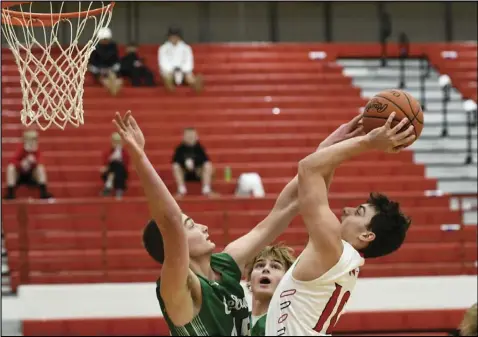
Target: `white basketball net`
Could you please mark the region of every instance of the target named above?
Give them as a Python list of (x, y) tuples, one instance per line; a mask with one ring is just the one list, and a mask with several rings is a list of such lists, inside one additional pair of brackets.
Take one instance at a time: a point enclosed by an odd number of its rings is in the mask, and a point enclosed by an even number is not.
[[(46, 25), (42, 23), (38, 27), (38, 21), (31, 17), (32, 9), (32, 4), (20, 6), (18, 11), (22, 13), (22, 17), (13, 17), (2, 9), (2, 30), (13, 54), (20, 73), (20, 80), (22, 95), (21, 123), (27, 127), (36, 122), (40, 129), (44, 130), (54, 124), (63, 130), (68, 122), (77, 127), (84, 123), (83, 108), (84, 79), (90, 56), (99, 41), (98, 30), (109, 25), (113, 11), (106, 7), (97, 15), (76, 16), (71, 18), (63, 18), (57, 22), (52, 18), (51, 23)], [(93, 22), (94, 31), (92, 38), (83, 46), (79, 46), (79, 39), (87, 23)], [(58, 38), (59, 26), (68, 25), (66, 31), (70, 34), (67, 42), (62, 45)], [(92, 10), (93, 1), (88, 3), (87, 8), (79, 2), (78, 12)], [(54, 11), (52, 2), (50, 2), (50, 13), (58, 14), (58, 10)], [(64, 2), (61, 2), (61, 8), (59, 13), (62, 13)], [(23, 37), (21, 40), (16, 36), (22, 33)]]

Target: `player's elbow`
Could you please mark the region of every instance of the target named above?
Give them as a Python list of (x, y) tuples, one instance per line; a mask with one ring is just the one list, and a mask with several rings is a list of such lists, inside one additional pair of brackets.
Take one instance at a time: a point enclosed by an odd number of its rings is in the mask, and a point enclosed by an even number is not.
[(303, 158), (305, 159), (300, 160), (298, 166), (298, 174), (299, 180), (307, 174), (310, 169), (310, 165), (308, 163), (307, 158)]
[(323, 166), (321, 163), (313, 162), (308, 158), (306, 157), (299, 162), (298, 168), (298, 172), (299, 184), (303, 183), (301, 184), (307, 183), (308, 178), (312, 175), (315, 175), (320, 174), (323, 170)]

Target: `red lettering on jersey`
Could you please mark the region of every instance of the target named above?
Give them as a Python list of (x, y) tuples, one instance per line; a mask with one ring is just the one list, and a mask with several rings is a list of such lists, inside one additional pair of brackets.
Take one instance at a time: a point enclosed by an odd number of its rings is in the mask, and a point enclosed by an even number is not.
[(290, 296), (294, 295), (296, 293), (296, 289), (290, 289), (283, 291), (280, 295), (281, 299), (283, 297)]
[(279, 319), (278, 320), (279, 325), (281, 323), (282, 323), (287, 319), (288, 315), (286, 312), (285, 314), (281, 315)]
[(323, 329), (324, 325), (327, 321), (332, 313), (337, 303), (338, 297), (341, 291), (342, 287), (342, 286), (336, 283), (335, 282), (335, 287), (336, 287), (332, 295), (324, 308), (324, 309), (315, 327), (314, 326), (314, 330), (320, 333)]
[(346, 291), (342, 297), (341, 301), (335, 314), (331, 320), (328, 328), (326, 332), (326, 334), (330, 335), (332, 332), (332, 330), (335, 326), (337, 322), (337, 320), (345, 305), (350, 297), (350, 292), (348, 291)]

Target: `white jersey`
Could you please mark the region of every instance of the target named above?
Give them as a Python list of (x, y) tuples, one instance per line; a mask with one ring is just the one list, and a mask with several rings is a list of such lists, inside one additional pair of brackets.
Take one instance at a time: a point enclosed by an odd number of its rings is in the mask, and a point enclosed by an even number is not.
[(360, 255), (349, 243), (342, 241), (344, 247), (343, 252), (337, 264), (320, 277), (310, 281), (300, 281), (293, 278), (292, 274), (298, 261), (300, 260), (300, 256), (286, 273), (275, 290), (268, 309), (266, 327), (266, 336), (318, 336), (329, 335), (339, 318), (352, 290), (355, 286), (359, 271), (359, 267), (364, 264), (364, 260)]

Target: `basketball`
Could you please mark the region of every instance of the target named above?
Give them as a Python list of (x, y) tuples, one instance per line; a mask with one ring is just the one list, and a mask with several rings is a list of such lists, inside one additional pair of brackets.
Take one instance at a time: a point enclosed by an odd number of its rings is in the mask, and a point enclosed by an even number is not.
[[(364, 131), (367, 133), (374, 129), (384, 125), (390, 114), (395, 111), (396, 115), (392, 123), (392, 128), (404, 118), (408, 118), (410, 122), (414, 127), (415, 139), (416, 140), (420, 137), (423, 127), (423, 112), (420, 103), (407, 92), (397, 89), (389, 90), (383, 91), (375, 95), (367, 104), (364, 110), (363, 119), (363, 123)], [(401, 131), (406, 130), (410, 125), (408, 122)]]

